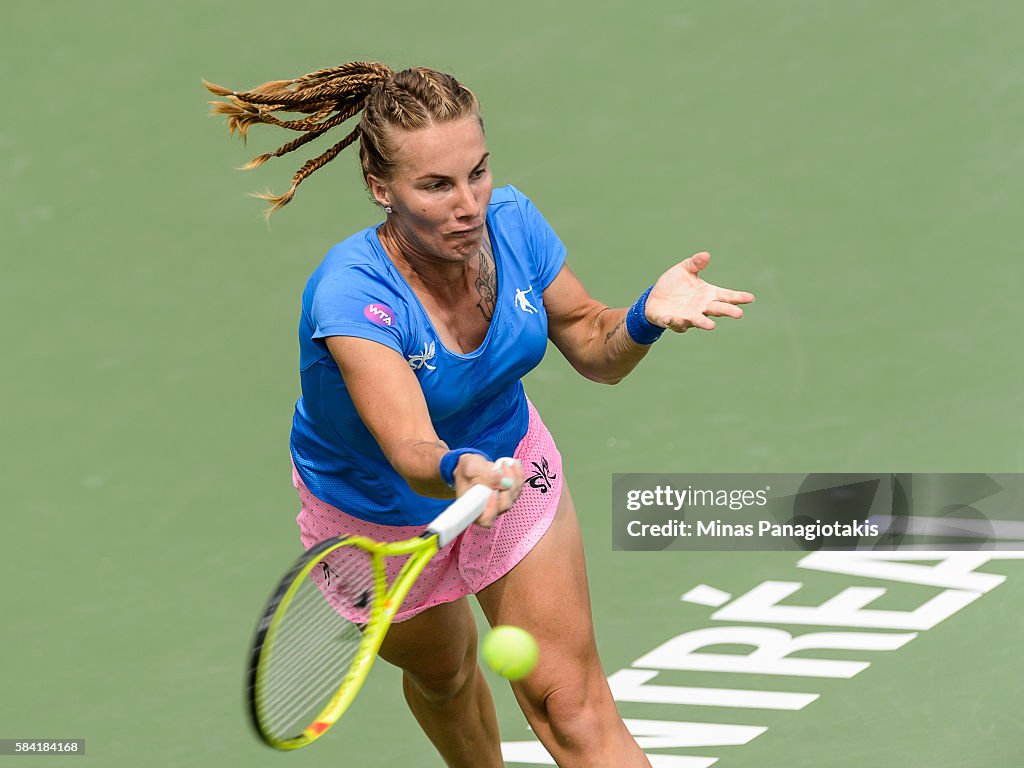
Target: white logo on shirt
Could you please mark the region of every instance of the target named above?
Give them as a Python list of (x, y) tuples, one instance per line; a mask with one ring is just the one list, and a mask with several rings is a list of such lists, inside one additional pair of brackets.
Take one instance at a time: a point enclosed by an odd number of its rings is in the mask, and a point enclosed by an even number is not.
[(428, 361), (434, 359), (435, 355), (435, 342), (431, 341), (429, 345), (424, 341), (422, 353), (408, 356), (408, 360), (410, 367), (414, 370), (418, 370), (424, 367), (430, 370), (436, 370), (436, 366), (430, 364)]
[(518, 308), (523, 311), (530, 314), (535, 314), (539, 312), (529, 301), (526, 297), (526, 294), (532, 292), (532, 286), (525, 291), (517, 288), (515, 294), (515, 303)]

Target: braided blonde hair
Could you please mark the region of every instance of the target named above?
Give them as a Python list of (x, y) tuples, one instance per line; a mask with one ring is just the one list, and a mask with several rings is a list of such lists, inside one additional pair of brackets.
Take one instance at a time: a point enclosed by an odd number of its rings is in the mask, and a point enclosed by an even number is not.
[[(317, 157), (306, 162), (293, 176), (291, 188), (282, 195), (256, 194), (271, 204), (267, 217), (292, 200), (299, 183), (332, 160), (356, 139), (360, 140), (360, 159), (364, 181), (372, 174), (387, 181), (396, 167), (394, 129), (414, 130), (473, 115), (483, 125), (477, 96), (452, 76), (429, 68), (415, 67), (396, 72), (385, 64), (374, 62), (352, 62), (336, 67), (317, 71), (294, 79), (269, 81), (249, 91), (239, 92), (203, 80), (207, 89), (226, 101), (211, 101), (211, 114), (226, 115), (229, 132), (246, 139), (248, 130), (254, 123), (268, 124), (303, 134), (271, 152), (256, 156), (243, 167), (249, 169), (258, 167), (273, 157), (280, 157), (310, 142), (362, 112), (359, 124), (343, 138)], [(281, 119), (280, 113), (301, 113), (309, 116), (297, 119)]]

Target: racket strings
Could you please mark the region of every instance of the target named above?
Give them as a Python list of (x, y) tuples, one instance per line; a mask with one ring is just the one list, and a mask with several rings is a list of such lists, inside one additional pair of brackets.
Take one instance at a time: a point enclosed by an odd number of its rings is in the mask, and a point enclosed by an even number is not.
[[(307, 726), (327, 704), (357, 654), (362, 638), (363, 623), (354, 623), (338, 613), (318, 588), (304, 586), (296, 616), (286, 615), (274, 643), (273, 656), (265, 674), (265, 685), (258, 703), (268, 727), (281, 735), (293, 735)], [(282, 633), (286, 622), (289, 628)]]
[[(295, 686), (304, 665), (308, 663), (310, 652), (315, 650), (318, 645), (324, 642), (325, 630), (336, 629), (337, 620), (325, 614), (318, 620), (318, 626), (312, 624), (308, 629), (308, 634), (297, 639), (283, 638), (278, 641), (289, 643), (286, 654), (275, 661), (274, 674), (264, 682), (264, 695), (268, 698), (279, 696), (284, 688)], [(346, 625), (341, 634), (355, 628), (357, 634), (350, 637), (358, 644), (361, 639), (362, 625)], [(348, 647), (344, 640), (336, 647), (341, 657)]]
[(363, 625), (350, 623), (339, 617), (322, 613), (315, 623), (310, 623), (305, 634), (294, 639), (290, 637), (280, 638), (278, 642), (287, 643), (287, 651), (276, 658), (273, 676), (266, 680), (265, 693), (268, 698), (281, 695), (286, 688), (290, 689), (287, 695), (298, 696), (301, 692), (299, 688), (303, 682), (303, 670), (316, 655), (321, 645), (326, 645), (325, 664), (327, 655), (333, 653), (332, 658), (340, 662), (350, 661), (349, 657), (357, 650), (362, 638)]
[(370, 553), (355, 546), (343, 546), (330, 553), (306, 576), (302, 578), (292, 599), (279, 618), (275, 633), (261, 663), (261, 675), (255, 692), (257, 715), (263, 729), (274, 738), (290, 738), (299, 734), (316, 719), (333, 697), (357, 657), (363, 638), (363, 632), (376, 599), (374, 562)]
[[(332, 605), (329, 595), (325, 597), (324, 590), (330, 587), (319, 586), (314, 591), (307, 582), (301, 586), (288, 609), (288, 622), (286, 630), (284, 624), (280, 625), (278, 637), (288, 642), (287, 651), (289, 656), (301, 659), (308, 647), (322, 641), (325, 631), (336, 625), (339, 618), (349, 623), (364, 625), (366, 621), (361, 621), (353, 615), (338, 615), (337, 610), (325, 610), (325, 603)], [(372, 590), (372, 583), (367, 588)]]

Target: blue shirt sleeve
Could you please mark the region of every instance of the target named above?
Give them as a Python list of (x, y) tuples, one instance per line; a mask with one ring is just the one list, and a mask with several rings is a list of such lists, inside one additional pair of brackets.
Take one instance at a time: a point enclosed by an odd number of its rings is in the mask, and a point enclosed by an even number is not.
[(376, 341), (404, 355), (405, 338), (402, 329), (409, 324), (402, 321), (409, 315), (406, 301), (367, 264), (350, 264), (325, 276), (316, 288), (312, 300), (310, 317), (313, 326), (312, 339), (321, 339), (328, 336), (350, 336)]
[(533, 262), (532, 266), (538, 288), (541, 292), (546, 289), (558, 274), (565, 260), (567, 249), (553, 229), (533, 203), (521, 191), (510, 185), (522, 217), (528, 241), (531, 247)]

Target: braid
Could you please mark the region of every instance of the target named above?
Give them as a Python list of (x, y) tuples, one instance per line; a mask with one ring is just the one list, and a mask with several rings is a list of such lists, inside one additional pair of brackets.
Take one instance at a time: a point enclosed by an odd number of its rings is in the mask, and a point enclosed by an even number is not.
[(391, 121), (404, 126), (418, 125), (427, 121), (428, 116), (420, 101), (411, 94), (399, 87), (393, 82), (384, 82), (382, 90), (384, 99), (385, 110), (392, 119)]
[[(355, 141), (359, 135), (358, 127), (343, 139), (319, 156), (306, 162), (293, 177), (291, 188), (285, 193), (281, 195), (274, 195), (270, 193), (258, 193), (254, 195), (273, 204), (266, 214), (268, 218), (275, 211), (290, 202), (299, 184), (308, 176), (332, 160), (346, 147)], [(306, 142), (307, 137), (302, 137), (296, 141)]]
[(260, 155), (254, 158), (240, 169), (247, 170), (258, 167), (273, 157), (279, 157), (300, 147), (319, 137), (332, 128), (344, 122), (352, 116), (352, 114), (341, 113), (314, 130), (308, 130), (301, 136), (283, 145), (273, 152)]
[[(288, 203), (303, 180), (334, 158), (355, 140), (360, 138), (360, 158), (365, 181), (372, 174), (387, 179), (396, 166), (394, 144), (390, 135), (394, 129), (417, 130), (431, 124), (473, 115), (479, 120), (479, 105), (474, 95), (453, 77), (428, 68), (418, 67), (396, 73), (387, 65), (376, 62), (351, 62), (336, 67), (323, 69), (293, 79), (269, 81), (248, 91), (240, 92), (203, 80), (206, 89), (225, 100), (211, 102), (211, 114), (226, 115), (229, 132), (246, 140), (249, 127), (263, 123), (303, 134), (271, 152), (259, 155), (244, 165), (244, 169), (256, 168), (274, 157), (281, 157), (316, 139), (362, 112), (359, 125), (344, 138), (319, 156), (307, 162), (294, 174), (290, 190), (282, 195), (262, 194), (256, 195), (271, 203), (267, 216)], [(307, 117), (286, 119), (274, 113), (299, 113)]]
[[(226, 115), (229, 132), (233, 135), (236, 131), (245, 142), (250, 126), (264, 123), (304, 134), (282, 145), (272, 152), (256, 156), (242, 168), (249, 169), (257, 167), (273, 157), (280, 157), (312, 141), (350, 119), (363, 109), (371, 90), (394, 74), (390, 68), (380, 63), (352, 62), (341, 66), (317, 71), (294, 79), (269, 81), (248, 91), (238, 92), (204, 80), (205, 87), (215, 95), (225, 97), (227, 101), (213, 101), (211, 114)], [(318, 157), (306, 162), (293, 177), (291, 188), (283, 195), (262, 194), (258, 196), (272, 203), (268, 216), (291, 200), (299, 184), (309, 175), (323, 166), (359, 137), (359, 127)], [(301, 113), (308, 117), (285, 120), (274, 114), (283, 112)]]

